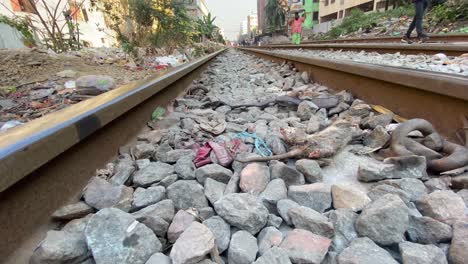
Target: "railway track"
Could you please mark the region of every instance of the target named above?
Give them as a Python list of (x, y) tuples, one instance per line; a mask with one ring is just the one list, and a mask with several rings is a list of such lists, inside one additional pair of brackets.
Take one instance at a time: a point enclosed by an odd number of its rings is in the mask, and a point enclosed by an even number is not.
[[(98, 168), (102, 168), (116, 157), (116, 149), (134, 143), (136, 136), (147, 128), (147, 122), (156, 105), (163, 106), (182, 94), (191, 83), (209, 64), (211, 60), (224, 51), (219, 51), (208, 56), (171, 70), (161, 75), (134, 85), (127, 85), (31, 122), (8, 132), (0, 136), (0, 219), (2, 223), (1, 232), (0, 254), (7, 263), (26, 263), (38, 242), (44, 237), (45, 232), (55, 226), (48, 217), (58, 208), (79, 198), (82, 189)], [(254, 55), (281, 63), (285, 61), (293, 63), (297, 69), (308, 72), (312, 80), (337, 90), (346, 89), (356, 97), (373, 104), (379, 104), (406, 118), (420, 117), (429, 120), (442, 135), (454, 141), (460, 140), (456, 132), (464, 126), (459, 115), (468, 116), (468, 78), (435, 73), (373, 65), (280, 55), (266, 49), (241, 49)]]
[(388, 53), (415, 54), (432, 54), (443, 53), (450, 56), (457, 56), (468, 53), (468, 44), (433, 44), (429, 43), (419, 44), (386, 43), (341, 43), (319, 44), (314, 44), (304, 43), (300, 45), (287, 44), (265, 45), (254, 48), (269, 49), (295, 49), (318, 50), (354, 51), (358, 52), (363, 51), (369, 52)]

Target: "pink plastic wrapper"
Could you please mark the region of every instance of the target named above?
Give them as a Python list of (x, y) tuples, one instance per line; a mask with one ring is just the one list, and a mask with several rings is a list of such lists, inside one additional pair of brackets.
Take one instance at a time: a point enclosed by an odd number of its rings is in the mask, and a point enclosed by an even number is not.
[(215, 154), (219, 164), (225, 167), (229, 166), (233, 161), (233, 159), (224, 146), (211, 141), (207, 143), (211, 146), (211, 147)]
[(210, 157), (211, 147), (209, 144), (210, 143), (205, 143), (202, 147), (198, 148), (198, 149), (196, 153), (196, 157), (193, 161), (195, 165), (197, 168), (203, 166), (212, 162)]

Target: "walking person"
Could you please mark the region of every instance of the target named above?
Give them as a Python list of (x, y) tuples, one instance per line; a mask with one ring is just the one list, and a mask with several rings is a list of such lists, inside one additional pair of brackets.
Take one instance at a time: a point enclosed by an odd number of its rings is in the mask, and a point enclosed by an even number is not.
[(406, 34), (401, 41), (412, 44), (411, 38), (411, 34), (415, 28), (416, 28), (418, 40), (421, 42), (426, 42), (429, 38), (425, 32), (423, 30), (423, 18), (426, 10), (429, 4), (429, 0), (413, 0), (415, 8), (415, 15), (411, 24), (410, 25), (408, 30)]
[(295, 15), (294, 19), (290, 22), (291, 28), (292, 39), (292, 43), (297, 45), (301, 44), (302, 36), (302, 25), (305, 20), (305, 14), (302, 15), (302, 17), (300, 17), (298, 12), (296, 12)]

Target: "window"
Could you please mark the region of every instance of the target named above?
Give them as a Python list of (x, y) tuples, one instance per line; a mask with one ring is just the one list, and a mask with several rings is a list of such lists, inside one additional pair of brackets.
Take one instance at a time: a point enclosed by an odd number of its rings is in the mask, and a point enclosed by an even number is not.
[(11, 0), (11, 4), (13, 9), (13, 11), (20, 12), (35, 13), (34, 4), (35, 3), (30, 0)]
[(331, 4), (334, 4), (335, 2), (335, 0), (331, 0)]
[(325, 1), (324, 5), (327, 6), (329, 5), (329, 0), (325, 0)]
[(319, 19), (319, 12), (313, 12), (313, 21), (318, 21)]

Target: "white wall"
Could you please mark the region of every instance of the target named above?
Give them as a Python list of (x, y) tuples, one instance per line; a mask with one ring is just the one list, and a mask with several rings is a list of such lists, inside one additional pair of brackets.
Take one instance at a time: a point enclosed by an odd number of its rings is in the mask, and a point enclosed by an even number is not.
[[(87, 11), (89, 22), (79, 21), (80, 39), (89, 42), (94, 47), (101, 47), (103, 46), (108, 47), (114, 45), (116, 42), (114, 32), (105, 26), (104, 15), (100, 12), (89, 11), (90, 1), (86, 0), (84, 6)], [(10, 17), (17, 16), (28, 16), (33, 20), (36, 27), (44, 29), (37, 16), (30, 13), (18, 12), (12, 13), (13, 9), (10, 0), (0, 0), (0, 14), (2, 14)], [(68, 34), (68, 29), (66, 25), (66, 21), (62, 13), (67, 7), (67, 1), (60, 1), (62, 2), (58, 8), (59, 12), (58, 20), (57, 20), (59, 27), (64, 26), (63, 32)], [(46, 2), (49, 8), (52, 9), (57, 6), (58, 0), (47, 0)], [(46, 10), (42, 3), (38, 3), (37, 7), (40, 13), (46, 18)], [(80, 0), (75, 2), (80, 3)], [(104, 44), (102, 41), (104, 38)]]

